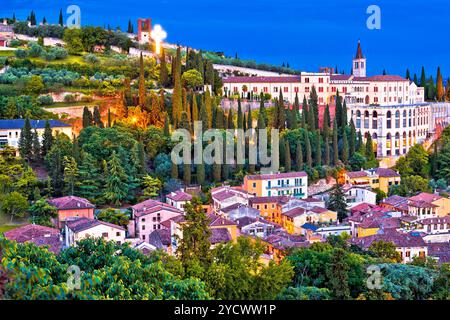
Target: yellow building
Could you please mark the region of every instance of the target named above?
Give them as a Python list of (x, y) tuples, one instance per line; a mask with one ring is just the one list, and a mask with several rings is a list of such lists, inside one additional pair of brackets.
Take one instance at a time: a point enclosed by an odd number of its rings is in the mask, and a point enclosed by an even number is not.
[(287, 196), (273, 196), (269, 197), (255, 197), (249, 198), (249, 205), (260, 212), (260, 216), (264, 218), (269, 221), (276, 223), (280, 225), (282, 224), (281, 218), (282, 204), (289, 200), (291, 198)]
[(399, 185), (401, 181), (401, 178), (399, 173), (391, 169), (385, 168), (377, 168), (375, 169), (371, 169), (359, 171), (351, 172), (346, 172), (344, 175), (345, 179), (345, 183), (354, 185), (355, 186), (368, 186), (374, 189), (378, 188), (387, 194), (389, 192), (389, 188), (393, 185)]
[(361, 223), (357, 228), (357, 233), (358, 237), (365, 237), (377, 234), (380, 229), (380, 224), (376, 221), (367, 221), (367, 223)]
[(318, 207), (314, 207), (310, 209), (306, 209), (301, 207), (297, 207), (288, 211), (282, 212), (281, 215), (282, 227), (290, 234), (302, 234), (302, 226), (307, 223), (331, 223), (337, 221), (337, 213), (329, 210), (325, 208)]
[(450, 199), (437, 195), (423, 192), (419, 194), (408, 199), (408, 211), (409, 215), (416, 216), (420, 219), (439, 217), (444, 217), (450, 214)]
[(248, 193), (258, 197), (285, 196), (293, 196), (297, 198), (307, 198), (308, 177), (306, 172), (289, 172), (287, 173), (266, 174), (254, 175), (248, 175), (244, 177), (243, 189), (248, 192)]

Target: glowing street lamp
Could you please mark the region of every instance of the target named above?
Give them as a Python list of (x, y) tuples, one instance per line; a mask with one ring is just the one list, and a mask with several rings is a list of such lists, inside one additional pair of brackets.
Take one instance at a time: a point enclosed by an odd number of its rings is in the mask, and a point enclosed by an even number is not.
[(159, 56), (161, 49), (161, 43), (167, 36), (167, 32), (162, 29), (161, 25), (157, 24), (157, 26), (156, 24), (151, 32), (151, 38), (155, 41), (156, 45), (156, 54), (158, 54)]

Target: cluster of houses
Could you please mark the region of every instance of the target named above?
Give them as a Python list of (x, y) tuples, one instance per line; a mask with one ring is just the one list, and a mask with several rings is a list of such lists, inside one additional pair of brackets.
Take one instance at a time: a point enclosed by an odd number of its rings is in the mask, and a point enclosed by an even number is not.
[[(328, 192), (308, 197), (308, 178), (306, 172), (298, 172), (252, 175), (246, 176), (242, 186), (221, 186), (211, 190), (211, 203), (203, 207), (208, 217), (211, 233), (210, 240), (212, 247), (221, 243), (234, 242), (240, 235), (260, 240), (266, 247), (266, 252), (261, 258), (265, 261), (280, 261), (291, 248), (307, 247), (316, 242), (323, 242), (331, 235), (349, 234), (349, 243), (368, 249), (374, 241), (393, 242), (404, 263), (411, 262), (414, 257), (433, 257), (440, 263), (450, 261), (450, 199), (435, 194), (421, 193), (412, 197), (391, 196), (377, 204), (373, 188), (384, 190), (400, 182), (400, 176), (395, 171), (388, 169), (373, 169), (364, 171), (345, 173), (344, 189), (349, 209), (349, 216), (340, 222), (335, 211), (327, 209)], [(119, 243), (128, 242), (133, 247), (145, 253), (160, 249), (172, 254), (176, 252), (186, 221), (184, 208), (197, 191), (181, 189), (166, 195), (166, 203), (150, 199), (129, 207), (130, 219), (127, 227), (119, 226), (95, 219), (95, 206), (85, 199), (71, 196), (49, 200), (50, 204), (58, 209), (54, 222), (55, 228), (29, 225), (6, 232), (5, 237), (20, 242), (30, 241), (40, 245), (49, 245), (52, 251), (57, 252), (66, 247), (75, 245), (78, 240), (88, 237), (99, 237)]]

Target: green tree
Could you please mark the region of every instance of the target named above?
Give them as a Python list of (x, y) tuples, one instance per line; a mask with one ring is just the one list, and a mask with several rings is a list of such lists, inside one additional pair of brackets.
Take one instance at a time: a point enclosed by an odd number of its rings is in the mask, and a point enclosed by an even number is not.
[(194, 89), (202, 86), (204, 81), (203, 80), (202, 75), (196, 70), (194, 68), (183, 73), (183, 74), (181, 78), (183, 85), (184, 86), (188, 88)]
[(64, 165), (64, 181), (66, 193), (70, 195), (74, 195), (75, 187), (77, 183), (79, 174), (78, 167), (76, 162), (74, 158), (70, 156), (65, 156), (63, 161)]
[(107, 171), (108, 169), (108, 174), (106, 178), (106, 182), (104, 195), (105, 199), (116, 206), (120, 206), (125, 199), (126, 199), (129, 192), (128, 179), (124, 170), (120, 162), (119, 158), (114, 151), (111, 158), (108, 162)]
[(149, 175), (145, 175), (142, 179), (143, 194), (146, 200), (151, 198), (153, 199), (157, 198), (162, 188), (162, 183), (160, 179), (153, 177)]
[(130, 219), (129, 220), (129, 215), (119, 210), (112, 208), (106, 208), (108, 209), (101, 210), (96, 219), (124, 227), (127, 227)]
[(32, 161), (33, 143), (33, 135), (31, 129), (31, 124), (29, 119), (27, 115), (24, 123), (24, 127), (21, 130), (18, 146), (19, 150), (19, 152), (22, 158), (28, 161)]
[(42, 150), (41, 152), (44, 157), (48, 153), (51, 148), (53, 143), (53, 139), (52, 130), (50, 124), (51, 123), (47, 120), (46, 119), (45, 125), (42, 142)]
[(333, 251), (330, 263), (327, 268), (327, 274), (329, 278), (329, 283), (330, 289), (334, 298), (338, 300), (346, 300), (350, 298), (350, 291), (348, 283), (348, 275), (349, 267), (345, 260), (345, 251), (342, 249), (337, 249)]
[(402, 261), (400, 254), (396, 251), (396, 247), (394, 243), (390, 242), (386, 242), (381, 240), (380, 241), (376, 241), (371, 244), (368, 249), (370, 251), (376, 255), (377, 257), (388, 260), (386, 261), (388, 262), (399, 263)]
[(303, 171), (304, 164), (303, 161), (303, 155), (301, 142), (297, 142), (296, 149), (296, 170), (299, 171)]
[(338, 184), (336, 184), (333, 189), (330, 193), (330, 195), (329, 199), (327, 203), (327, 208), (330, 210), (335, 211), (337, 212), (339, 221), (341, 221), (345, 218), (347, 217), (348, 213), (347, 205), (345, 195), (343, 191), (342, 186)]
[(7, 215), (10, 215), (11, 218), (10, 221), (12, 224), (14, 217), (24, 217), (26, 212), (28, 208), (28, 202), (26, 198), (18, 192), (14, 191), (2, 196), (0, 199), (0, 207), (2, 212)]

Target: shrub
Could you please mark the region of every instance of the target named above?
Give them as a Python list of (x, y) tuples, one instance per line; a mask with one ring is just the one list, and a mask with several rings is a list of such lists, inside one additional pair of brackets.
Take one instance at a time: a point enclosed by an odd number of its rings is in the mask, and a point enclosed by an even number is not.
[(31, 42), (29, 45), (29, 49), (28, 51), (30, 56), (33, 57), (38, 57), (43, 54), (44, 50), (43, 47), (38, 44), (34, 42)]
[(54, 103), (53, 99), (51, 95), (42, 95), (37, 98), (37, 100), (36, 100), (39, 105), (50, 105)]
[(88, 54), (83, 57), (83, 60), (89, 63), (92, 63), (93, 64), (98, 62), (99, 60), (97, 56), (93, 54)]
[(64, 101), (67, 102), (75, 102), (76, 100), (76, 99), (75, 95), (69, 94), (68, 94), (64, 96)]
[(22, 49), (19, 49), (15, 51), (15, 56), (18, 58), (22, 59), (26, 58), (28, 54), (27, 51), (26, 51)]

